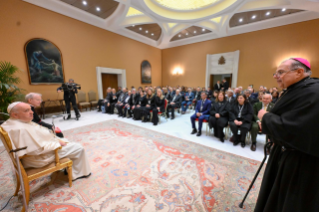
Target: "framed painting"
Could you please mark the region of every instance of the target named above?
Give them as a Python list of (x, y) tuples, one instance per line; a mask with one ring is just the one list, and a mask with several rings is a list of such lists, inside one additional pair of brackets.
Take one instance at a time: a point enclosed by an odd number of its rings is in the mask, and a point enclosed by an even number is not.
[(144, 60), (141, 64), (141, 80), (142, 84), (151, 84), (152, 82), (152, 75), (151, 64), (146, 60)]
[(25, 53), (27, 64), (30, 84), (59, 84), (64, 83), (64, 73), (62, 55), (58, 47), (50, 41), (43, 39), (36, 38), (28, 41), (25, 45)]

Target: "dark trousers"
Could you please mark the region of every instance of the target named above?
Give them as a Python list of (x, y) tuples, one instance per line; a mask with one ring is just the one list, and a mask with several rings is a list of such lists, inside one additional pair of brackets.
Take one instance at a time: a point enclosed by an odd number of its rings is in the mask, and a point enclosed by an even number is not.
[[(255, 144), (256, 144), (256, 140), (259, 130), (260, 132), (259, 126), (257, 122), (254, 122), (253, 121), (252, 126), (250, 133), (251, 131), (251, 135), (252, 143)], [(267, 134), (266, 136), (266, 144), (268, 141), (269, 136)]]
[(134, 120), (140, 120), (143, 114), (144, 107), (135, 107), (133, 111), (132, 109), (133, 117), (134, 115)]
[[(236, 141), (245, 142), (246, 135), (248, 131), (248, 129), (246, 128), (241, 127), (243, 126), (237, 126), (234, 122), (230, 122), (230, 127), (234, 137), (235, 142)], [(239, 138), (238, 131), (239, 129), (241, 132), (241, 134)]]
[(116, 104), (116, 107), (118, 111), (119, 116), (124, 116), (123, 111), (124, 104), (120, 105), (121, 104)]
[(195, 129), (196, 129), (195, 121), (197, 117), (198, 118), (198, 122), (199, 126), (198, 129), (200, 132), (202, 128), (202, 124), (204, 120), (207, 120), (208, 122), (209, 116), (210, 115), (203, 115), (199, 117), (195, 116), (197, 115), (195, 114), (190, 117), (192, 125), (192, 128)]
[(124, 115), (122, 116), (126, 117), (127, 116), (127, 112), (131, 118), (132, 114), (131, 106), (130, 105), (130, 109), (126, 107), (124, 107)]
[(153, 108), (152, 111), (152, 123), (154, 124), (158, 124), (159, 120), (158, 113), (162, 111), (158, 111), (157, 108)]
[(104, 100), (106, 99), (100, 99), (97, 104), (98, 106), (98, 111), (101, 111), (101, 107), (104, 103)]
[(116, 103), (110, 103), (110, 106), (105, 108), (106, 111), (109, 111), (106, 113), (113, 114), (114, 114), (114, 110)]
[(70, 111), (71, 107), (70, 103), (72, 103), (72, 106), (74, 110), (76, 115), (79, 115), (79, 110), (78, 110), (75, 98), (75, 96), (69, 96), (71, 97), (67, 98), (64, 99), (66, 107), (67, 113), (67, 114), (71, 114)]
[(149, 119), (151, 109), (152, 111), (151, 107), (143, 107), (142, 113), (142, 117), (144, 117), (144, 120), (142, 121), (148, 121)]
[(219, 138), (224, 138), (223, 128), (227, 126), (228, 124), (228, 119), (224, 117), (217, 118), (212, 116), (210, 116), (209, 121), (209, 125), (210, 129), (213, 128), (214, 128), (214, 135)]
[(175, 108), (179, 108), (179, 105), (174, 104), (174, 105), (169, 104), (167, 107), (167, 109), (166, 114), (168, 118), (169, 116), (169, 110), (171, 110), (172, 118), (176, 117), (175, 116), (174, 111), (175, 113)]

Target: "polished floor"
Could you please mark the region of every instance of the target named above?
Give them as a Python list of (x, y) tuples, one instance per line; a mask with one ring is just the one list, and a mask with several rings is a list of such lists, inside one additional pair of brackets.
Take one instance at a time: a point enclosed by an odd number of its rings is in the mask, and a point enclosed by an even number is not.
[[(101, 122), (113, 119), (117, 119), (124, 122), (166, 134), (197, 143), (203, 145), (242, 156), (260, 161), (262, 160), (264, 155), (263, 150), (265, 139), (265, 135), (258, 135), (257, 140), (257, 149), (254, 153), (250, 149), (250, 145), (243, 148), (239, 145), (234, 147), (233, 144), (227, 140), (223, 143), (216, 138), (212, 135), (205, 135), (205, 123), (203, 127), (203, 132), (202, 136), (198, 137), (190, 134), (191, 130), (190, 116), (193, 114), (193, 110), (183, 115), (177, 114), (174, 120), (168, 119), (167, 121), (163, 118), (161, 118), (161, 122), (157, 126), (153, 126), (152, 122), (144, 123), (127, 118), (119, 118), (117, 114), (112, 115), (106, 114), (101, 113), (96, 110), (91, 111), (84, 111), (81, 113), (81, 117), (79, 121), (74, 119), (74, 115), (72, 112), (73, 119), (65, 121), (62, 117), (58, 117), (54, 119), (54, 124), (59, 127), (62, 131), (65, 130), (87, 125), (95, 123)], [(49, 114), (48, 118), (44, 119), (45, 122), (52, 123), (52, 118)]]

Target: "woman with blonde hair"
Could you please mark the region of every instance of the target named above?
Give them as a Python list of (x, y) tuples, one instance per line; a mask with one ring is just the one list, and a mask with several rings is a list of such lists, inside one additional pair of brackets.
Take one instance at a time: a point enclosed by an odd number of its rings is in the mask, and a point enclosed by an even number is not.
[(163, 94), (161, 89), (157, 89), (156, 94), (156, 96), (154, 98), (154, 107), (152, 109), (152, 115), (153, 113), (152, 119), (153, 125), (157, 125), (159, 120), (158, 115), (159, 112), (165, 112), (165, 96)]

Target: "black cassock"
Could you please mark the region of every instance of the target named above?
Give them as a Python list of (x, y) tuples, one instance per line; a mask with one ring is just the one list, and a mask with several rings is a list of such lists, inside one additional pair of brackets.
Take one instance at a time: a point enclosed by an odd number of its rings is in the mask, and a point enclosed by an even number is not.
[(275, 145), (272, 150), (267, 164), (255, 209), (255, 212), (315, 212), (319, 211), (319, 118), (319, 80), (308, 77), (290, 86), (287, 90), (277, 102), (270, 113), (265, 114), (262, 120), (262, 132), (269, 135)]

